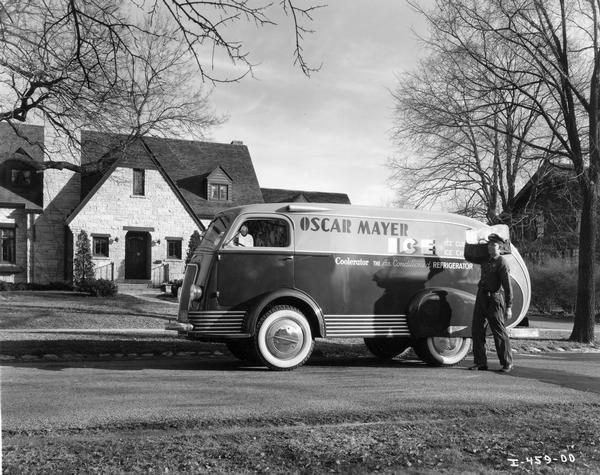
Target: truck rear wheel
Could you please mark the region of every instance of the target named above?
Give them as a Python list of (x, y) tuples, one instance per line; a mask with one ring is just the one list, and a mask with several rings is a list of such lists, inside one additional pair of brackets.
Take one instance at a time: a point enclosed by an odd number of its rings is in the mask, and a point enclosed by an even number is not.
[(399, 355), (411, 346), (411, 342), (410, 339), (402, 337), (387, 338), (377, 337), (371, 338), (364, 338), (364, 342), (368, 350), (375, 356), (381, 359), (391, 359)]
[(420, 338), (413, 341), (413, 348), (418, 357), (429, 365), (438, 366), (452, 366), (456, 365), (466, 357), (469, 351), (471, 343), (471, 339), (458, 337), (453, 338), (441, 337), (429, 337), (425, 338)]
[(261, 361), (270, 369), (283, 371), (291, 370), (304, 364), (311, 355), (314, 345), (310, 324), (302, 312), (294, 307), (286, 305), (280, 305), (272, 308), (262, 315), (257, 324), (257, 330), (255, 334), (255, 347)]

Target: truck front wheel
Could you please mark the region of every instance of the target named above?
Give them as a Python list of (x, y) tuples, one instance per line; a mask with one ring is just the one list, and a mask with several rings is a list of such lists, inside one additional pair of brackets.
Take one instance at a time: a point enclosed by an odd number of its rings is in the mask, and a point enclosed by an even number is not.
[(471, 343), (471, 339), (458, 337), (453, 338), (441, 337), (428, 337), (413, 340), (413, 348), (418, 357), (428, 364), (435, 366), (452, 366), (456, 365), (466, 357), (469, 351)]
[(270, 369), (283, 371), (291, 370), (304, 364), (311, 355), (314, 345), (310, 324), (302, 312), (294, 307), (286, 305), (279, 305), (270, 309), (262, 315), (257, 324), (257, 329), (255, 333), (255, 344), (260, 360)]

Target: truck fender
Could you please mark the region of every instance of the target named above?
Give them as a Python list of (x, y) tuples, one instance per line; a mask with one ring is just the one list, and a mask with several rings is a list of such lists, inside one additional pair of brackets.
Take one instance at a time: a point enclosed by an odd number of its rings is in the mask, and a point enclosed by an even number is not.
[(416, 338), (431, 337), (461, 337), (470, 338), (473, 312), (476, 297), (471, 293), (453, 288), (441, 287), (423, 289), (413, 296), (409, 304), (407, 315), (408, 326), (412, 336)]
[[(290, 305), (298, 308), (304, 313), (313, 327), (313, 337), (325, 337), (325, 327), (323, 313), (319, 305), (306, 293), (297, 289), (288, 288), (284, 288), (262, 295), (258, 300), (247, 312), (247, 317), (245, 321), (245, 331), (250, 334), (254, 334), (257, 321), (265, 309), (272, 305)], [(316, 327), (312, 323), (316, 323)]]

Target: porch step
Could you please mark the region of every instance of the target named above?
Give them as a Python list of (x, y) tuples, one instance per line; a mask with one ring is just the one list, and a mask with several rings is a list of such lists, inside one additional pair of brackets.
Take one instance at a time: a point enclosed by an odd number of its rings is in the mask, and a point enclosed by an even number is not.
[(119, 293), (138, 292), (142, 292), (153, 286), (152, 285), (151, 281), (144, 280), (136, 281), (127, 280), (125, 281), (117, 281), (116, 284), (118, 285)]

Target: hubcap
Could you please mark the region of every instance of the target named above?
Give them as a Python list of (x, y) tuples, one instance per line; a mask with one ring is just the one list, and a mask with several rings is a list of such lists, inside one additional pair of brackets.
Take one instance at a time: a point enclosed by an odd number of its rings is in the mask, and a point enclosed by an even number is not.
[(298, 355), (303, 347), (305, 338), (302, 327), (295, 320), (285, 317), (274, 321), (269, 327), (265, 336), (266, 344), (269, 351), (272, 355), (280, 359), (291, 359)]
[(433, 337), (431, 340), (433, 346), (439, 355), (444, 356), (452, 356), (456, 354), (460, 351), (463, 342), (463, 338), (455, 338)]

